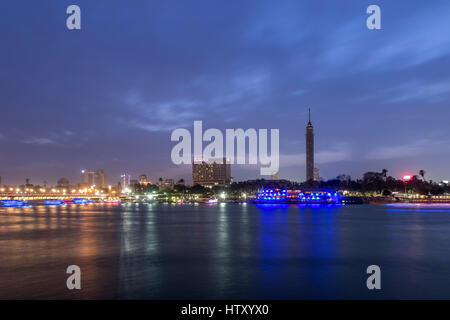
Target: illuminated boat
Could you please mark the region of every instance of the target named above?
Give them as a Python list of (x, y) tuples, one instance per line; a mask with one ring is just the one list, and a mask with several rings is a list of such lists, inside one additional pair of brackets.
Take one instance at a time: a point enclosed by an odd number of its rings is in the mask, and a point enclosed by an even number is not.
[(30, 206), (24, 201), (14, 200), (3, 200), (1, 201), (0, 201), (3, 207), (26, 207)]
[(82, 198), (74, 198), (73, 201), (74, 204), (83, 204), (92, 203), (92, 200), (90, 200)]
[(276, 189), (262, 189), (257, 195), (253, 202), (258, 203), (276, 203), (309, 204), (341, 204), (342, 202), (338, 192), (331, 190), (298, 190)]
[(65, 204), (63, 200), (57, 199), (45, 199), (44, 201), (44, 205), (61, 205)]

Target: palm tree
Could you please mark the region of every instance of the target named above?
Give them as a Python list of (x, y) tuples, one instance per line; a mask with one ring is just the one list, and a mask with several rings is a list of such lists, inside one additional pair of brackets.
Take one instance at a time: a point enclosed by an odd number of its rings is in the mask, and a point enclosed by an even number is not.
[(163, 181), (163, 179), (161, 176), (158, 180), (161, 185)]
[(387, 174), (388, 170), (386, 169), (382, 169), (381, 173), (384, 178), (386, 179), (387, 178)]
[(423, 169), (419, 171), (419, 174), (422, 178), (424, 182), (425, 180), (424, 176), (426, 172), (425, 173), (425, 169), (424, 171)]

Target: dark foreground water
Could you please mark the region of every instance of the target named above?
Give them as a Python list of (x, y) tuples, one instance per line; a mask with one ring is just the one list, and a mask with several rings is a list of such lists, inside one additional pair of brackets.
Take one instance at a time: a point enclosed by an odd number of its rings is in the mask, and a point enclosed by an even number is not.
[[(314, 207), (242, 204), (200, 205), (140, 204), (106, 205), (94, 204), (90, 205), (48, 206), (22, 209), (16, 208), (0, 208), (0, 299), (10, 298), (153, 299), (364, 299), (392, 298), (413, 299), (450, 298), (450, 207), (395, 207), (376, 205), (334, 207), (320, 206)], [(66, 267), (74, 264), (81, 267), (82, 289), (70, 291), (66, 287)], [(366, 286), (366, 267), (374, 264), (381, 267), (381, 291), (368, 290)]]

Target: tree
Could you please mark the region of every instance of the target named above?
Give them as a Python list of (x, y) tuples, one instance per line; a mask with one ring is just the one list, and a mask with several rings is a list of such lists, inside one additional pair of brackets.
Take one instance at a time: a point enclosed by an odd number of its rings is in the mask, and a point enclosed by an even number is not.
[(422, 178), (424, 182), (425, 180), (424, 176), (426, 172), (424, 172), (426, 171), (422, 169), (419, 171), (419, 174)]
[(161, 176), (158, 180), (161, 185), (163, 181), (163, 179)]

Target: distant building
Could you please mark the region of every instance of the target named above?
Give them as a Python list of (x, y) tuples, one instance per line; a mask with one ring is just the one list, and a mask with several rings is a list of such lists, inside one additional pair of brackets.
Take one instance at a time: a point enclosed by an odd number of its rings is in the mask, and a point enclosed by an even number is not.
[(169, 190), (173, 189), (175, 184), (173, 179), (166, 179), (164, 182), (159, 184), (159, 189), (162, 190)]
[(81, 173), (81, 186), (89, 187), (94, 185), (97, 187), (102, 188), (106, 188), (106, 176), (104, 171), (100, 169), (96, 171), (92, 170), (82, 170)]
[(81, 185), (84, 186), (90, 186), (94, 185), (95, 182), (94, 181), (95, 172), (92, 170), (82, 170), (81, 173)]
[(60, 178), (57, 182), (57, 187), (69, 187), (69, 180), (65, 178)]
[(148, 184), (148, 180), (147, 175), (143, 174), (142, 173), (139, 177), (139, 182), (141, 185), (145, 185)]
[(306, 181), (314, 180), (314, 129), (311, 122), (310, 112), (310, 108), (309, 111), (309, 120), (306, 129)]
[(120, 183), (122, 188), (125, 188), (129, 186), (131, 181), (131, 176), (128, 174), (122, 174), (121, 176)]
[(223, 186), (229, 184), (231, 180), (231, 166), (229, 162), (227, 162), (226, 158), (210, 159), (207, 161), (201, 160), (193, 162), (193, 185), (198, 184), (204, 186)]
[(96, 187), (101, 188), (106, 188), (106, 176), (104, 171), (102, 170), (97, 170), (94, 175), (94, 183)]
[(314, 181), (320, 181), (320, 170), (318, 168), (314, 168)]

